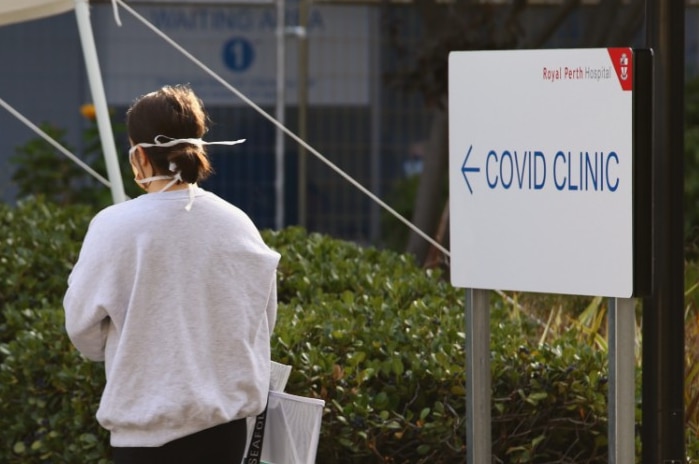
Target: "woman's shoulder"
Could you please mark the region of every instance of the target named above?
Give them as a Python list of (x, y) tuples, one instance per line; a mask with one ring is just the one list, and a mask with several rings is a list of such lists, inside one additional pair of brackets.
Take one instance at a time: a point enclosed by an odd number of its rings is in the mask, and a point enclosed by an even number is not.
[[(211, 208), (221, 211), (223, 213), (231, 219), (242, 220), (246, 222), (251, 221), (248, 215), (239, 207), (214, 193), (201, 189), (202, 196)], [(196, 200), (194, 205), (196, 208)]]
[(122, 231), (138, 221), (139, 216), (143, 220), (143, 202), (140, 196), (135, 198), (108, 206), (98, 212), (93, 218), (90, 224), (90, 229), (99, 230), (103, 229), (110, 230), (117, 228)]

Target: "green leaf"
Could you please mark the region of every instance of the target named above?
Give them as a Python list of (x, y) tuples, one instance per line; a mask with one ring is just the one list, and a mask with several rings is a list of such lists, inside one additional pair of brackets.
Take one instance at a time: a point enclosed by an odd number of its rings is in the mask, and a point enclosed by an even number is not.
[(13, 447), (13, 452), (17, 454), (22, 454), (26, 451), (26, 447), (24, 443), (22, 442), (16, 442), (14, 446)]
[(419, 415), (420, 420), (425, 420), (430, 413), (430, 408), (423, 408), (421, 412), (420, 413), (420, 417)]
[(394, 357), (393, 360), (393, 372), (397, 375), (399, 376), (403, 374), (404, 370), (404, 368), (402, 360), (398, 357)]
[(547, 393), (542, 391), (543, 392), (536, 392), (532, 393), (527, 396), (526, 401), (534, 405), (538, 404), (541, 400), (545, 399), (549, 396), (548, 395)]
[(545, 434), (544, 436), (543, 434), (536, 437), (531, 441), (531, 445), (532, 449), (535, 449), (545, 438)]

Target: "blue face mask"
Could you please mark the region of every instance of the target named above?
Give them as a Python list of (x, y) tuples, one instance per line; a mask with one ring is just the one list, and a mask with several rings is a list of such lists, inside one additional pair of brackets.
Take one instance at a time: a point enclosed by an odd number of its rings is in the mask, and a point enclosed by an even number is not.
[[(174, 139), (163, 135), (159, 135), (154, 138), (154, 143), (141, 142), (134, 145), (129, 149), (129, 161), (133, 164), (132, 160), (133, 154), (138, 147), (148, 148), (149, 147), (157, 147), (164, 148), (183, 143), (195, 145), (200, 147), (206, 145), (235, 145), (244, 142), (245, 138), (234, 141), (224, 141), (206, 142), (199, 138), (192, 138)], [(153, 181), (160, 180), (171, 180), (158, 193), (166, 191), (176, 184), (183, 182), (181, 175), (181, 171), (178, 167), (175, 162), (170, 162), (168, 169), (172, 174), (151, 176), (143, 179), (133, 179), (140, 184), (147, 184)], [(191, 210), (194, 198), (193, 184), (189, 184), (188, 189), (190, 198), (188, 203), (185, 208), (187, 211)]]

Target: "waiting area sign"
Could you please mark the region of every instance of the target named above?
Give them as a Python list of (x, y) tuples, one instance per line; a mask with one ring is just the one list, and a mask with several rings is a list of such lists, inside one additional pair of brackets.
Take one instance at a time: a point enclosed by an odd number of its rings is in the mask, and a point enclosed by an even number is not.
[[(632, 48), (525, 50), (452, 52), (449, 58), (449, 152), (451, 280), (458, 287), (604, 296), (627, 298), (638, 294), (646, 279), (650, 230), (649, 201), (643, 200), (649, 189), (650, 133), (649, 89), (644, 89), (646, 75), (650, 75), (650, 56), (637, 56)], [(646, 68), (637, 70), (636, 61), (647, 62)]]

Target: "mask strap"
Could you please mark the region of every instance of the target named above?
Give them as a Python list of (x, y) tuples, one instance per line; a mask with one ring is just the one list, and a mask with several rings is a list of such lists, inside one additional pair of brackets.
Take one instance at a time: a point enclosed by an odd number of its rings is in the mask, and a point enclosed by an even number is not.
[[(200, 138), (183, 138), (175, 139), (163, 135), (159, 135), (154, 138), (154, 143), (141, 142), (132, 146), (129, 150), (130, 157), (137, 147), (142, 147), (146, 148), (151, 147), (160, 147), (164, 148), (184, 143), (195, 145), (200, 147), (207, 145), (236, 145), (245, 142), (246, 139), (241, 139), (233, 141), (219, 141), (209, 142), (205, 141)], [(161, 139), (168, 139), (165, 142), (161, 142)]]
[(178, 182), (183, 182), (181, 175), (181, 171), (177, 169), (176, 163), (172, 162), (169, 165), (169, 170), (175, 174), (173, 175), (160, 175), (152, 176), (147, 178), (136, 180), (135, 181), (140, 184), (146, 184), (158, 180), (172, 180), (168, 184), (161, 189), (158, 193), (162, 192), (167, 190)]
[(185, 207), (185, 211), (190, 211), (192, 207), (194, 201), (195, 195), (194, 187), (193, 184), (188, 184), (188, 189), (189, 199), (188, 203)]
[(113, 11), (114, 17), (116, 24), (120, 27), (122, 26), (118, 9), (117, 0), (111, 0)]
[(150, 182), (158, 180), (162, 180), (173, 179), (173, 176), (163, 175), (159, 175), (155, 176), (152, 176), (147, 178), (141, 179), (134, 179), (136, 183), (142, 184), (146, 184)]

